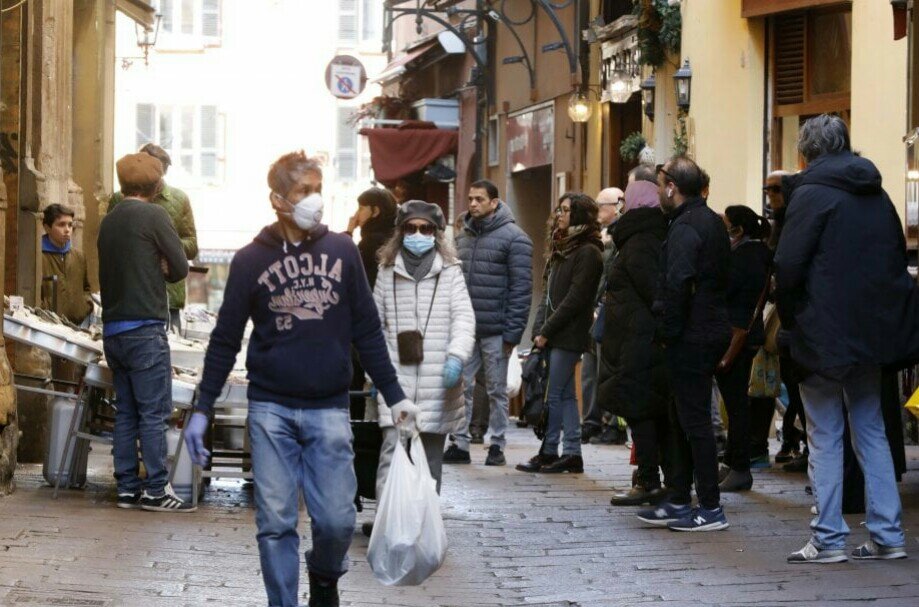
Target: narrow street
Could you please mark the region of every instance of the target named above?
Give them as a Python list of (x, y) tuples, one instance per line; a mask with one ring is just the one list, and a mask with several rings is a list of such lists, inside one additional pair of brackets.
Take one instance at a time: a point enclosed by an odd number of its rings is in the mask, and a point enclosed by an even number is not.
[[(670, 606), (809, 605), (906, 607), (919, 601), (919, 448), (907, 447), (910, 470), (901, 486), (909, 560), (797, 566), (785, 564), (785, 555), (806, 541), (809, 505), (804, 476), (774, 471), (757, 472), (753, 492), (724, 496), (731, 529), (720, 533), (682, 534), (640, 527), (629, 509), (612, 509), (608, 504), (611, 486), (625, 487), (631, 472), (625, 447), (585, 447), (586, 474), (575, 476), (532, 476), (513, 471), (513, 465), (532, 455), (538, 444), (530, 431), (514, 429), (509, 438), (506, 468), (485, 468), (482, 447), (473, 450), (473, 465), (445, 468), (443, 509), (451, 548), (446, 565), (421, 587), (386, 588), (374, 580), (365, 559), (367, 539), (356, 532), (352, 549), (352, 570), (341, 582), (343, 606), (391, 605), (424, 606), (494, 605), (544, 605), (623, 606), (650, 603)], [(86, 490), (64, 492), (57, 502), (42, 481), (40, 466), (19, 466), (17, 493), (0, 501), (0, 605), (107, 607), (264, 606), (250, 491), (233, 482), (220, 482), (210, 489), (197, 514), (165, 515), (114, 509), (114, 486), (102, 446), (95, 447), (90, 485)], [(851, 547), (867, 539), (858, 516), (849, 516)], [(370, 508), (358, 520), (368, 520)]]

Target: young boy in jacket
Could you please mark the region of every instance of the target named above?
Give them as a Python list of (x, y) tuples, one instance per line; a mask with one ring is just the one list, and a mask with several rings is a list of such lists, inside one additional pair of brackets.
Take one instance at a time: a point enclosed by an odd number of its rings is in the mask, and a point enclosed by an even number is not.
[(223, 301), (207, 352), (196, 410), (186, 430), (186, 441), (194, 462), (204, 466), (209, 455), (202, 442), (216, 400), (235, 361), (248, 319), (254, 322), (247, 353), (249, 411), (248, 422), (255, 490), (257, 534), (263, 579), (271, 606), (297, 607), (299, 578), (298, 492), (302, 491), (311, 518), (312, 549), (306, 553), (311, 607), (338, 606), (337, 580), (349, 569), (347, 555), (355, 523), (354, 497), (357, 489), (349, 411), (349, 388), (352, 376), (350, 348), (354, 344), (364, 368), (392, 411), (393, 423), (413, 424), (418, 408), (406, 399), (390, 360), (376, 308), (358, 250), (348, 235), (332, 233), (322, 222), (322, 174), (320, 164), (300, 151), (281, 156), (268, 172), (269, 199), (279, 221), (264, 228), (254, 241), (236, 253), (231, 265)]
[(82, 252), (72, 247), (71, 239), (73, 234), (75, 214), (73, 210), (60, 204), (55, 203), (46, 207), (43, 213), (43, 226), (46, 233), (42, 237), (42, 273), (41, 304), (43, 308), (52, 311), (76, 325), (81, 325), (88, 317), (92, 310), (91, 294), (85, 258)]

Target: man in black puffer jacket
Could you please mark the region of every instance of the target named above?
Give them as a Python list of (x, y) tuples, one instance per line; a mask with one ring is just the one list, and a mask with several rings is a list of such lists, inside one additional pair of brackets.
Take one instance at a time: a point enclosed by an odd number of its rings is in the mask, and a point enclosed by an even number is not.
[(532, 294), (532, 241), (515, 222), (510, 209), (500, 200), (497, 188), (493, 183), (484, 180), (472, 183), (469, 194), (469, 210), (464, 219), (464, 230), (457, 238), (457, 246), (476, 319), (476, 341), (473, 353), (464, 370), (466, 409), (466, 424), (462, 431), (454, 435), (455, 442), (444, 453), (444, 463), (469, 463), (470, 424), (472, 413), (475, 378), (480, 368), (484, 368), (486, 388), (489, 398), (491, 443), (485, 465), (504, 465), (505, 432), (508, 424), (508, 399), (506, 391), (508, 360), (513, 349), (521, 340), (528, 321)]
[[(712, 425), (711, 408), (712, 379), (717, 364), (730, 342), (731, 328), (727, 313), (725, 297), (728, 283), (730, 244), (723, 220), (707, 206), (701, 195), (703, 181), (701, 169), (688, 157), (675, 157), (659, 169), (658, 178), (661, 207), (669, 214), (670, 224), (662, 252), (659, 281), (653, 308), (659, 322), (657, 340), (665, 346), (666, 363), (669, 369), (675, 398), (675, 413), (681, 429), (672, 451), (672, 498), (657, 508), (638, 513), (639, 518), (645, 522), (679, 531), (716, 531), (729, 526), (719, 501), (717, 449)], [(690, 509), (693, 472), (699, 504), (697, 509)]]

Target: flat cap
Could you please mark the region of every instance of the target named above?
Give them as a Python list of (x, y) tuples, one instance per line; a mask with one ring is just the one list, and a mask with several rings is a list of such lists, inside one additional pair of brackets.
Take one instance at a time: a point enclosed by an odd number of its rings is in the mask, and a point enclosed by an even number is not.
[(119, 182), (123, 190), (126, 186), (135, 186), (146, 187), (158, 183), (163, 177), (164, 173), (163, 166), (160, 160), (146, 153), (127, 154), (116, 162), (116, 171)]

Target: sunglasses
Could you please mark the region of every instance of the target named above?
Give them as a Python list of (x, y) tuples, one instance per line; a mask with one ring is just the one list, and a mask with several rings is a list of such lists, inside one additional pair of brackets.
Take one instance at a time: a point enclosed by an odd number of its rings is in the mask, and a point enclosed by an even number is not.
[(762, 187), (762, 190), (767, 193), (774, 193), (776, 194), (781, 192), (781, 186), (777, 185), (770, 185)]
[(656, 175), (660, 175), (662, 174), (671, 181), (675, 182), (674, 177), (664, 169), (665, 164), (657, 164), (656, 167)]
[(422, 225), (408, 224), (404, 224), (402, 230), (403, 234), (408, 235), (416, 234), (420, 232), (422, 235), (429, 236), (434, 234), (436, 229), (434, 225), (427, 223)]
[(566, 207), (558, 206), (555, 212), (557, 214), (555, 215), (570, 214), (571, 210), (570, 207)]

